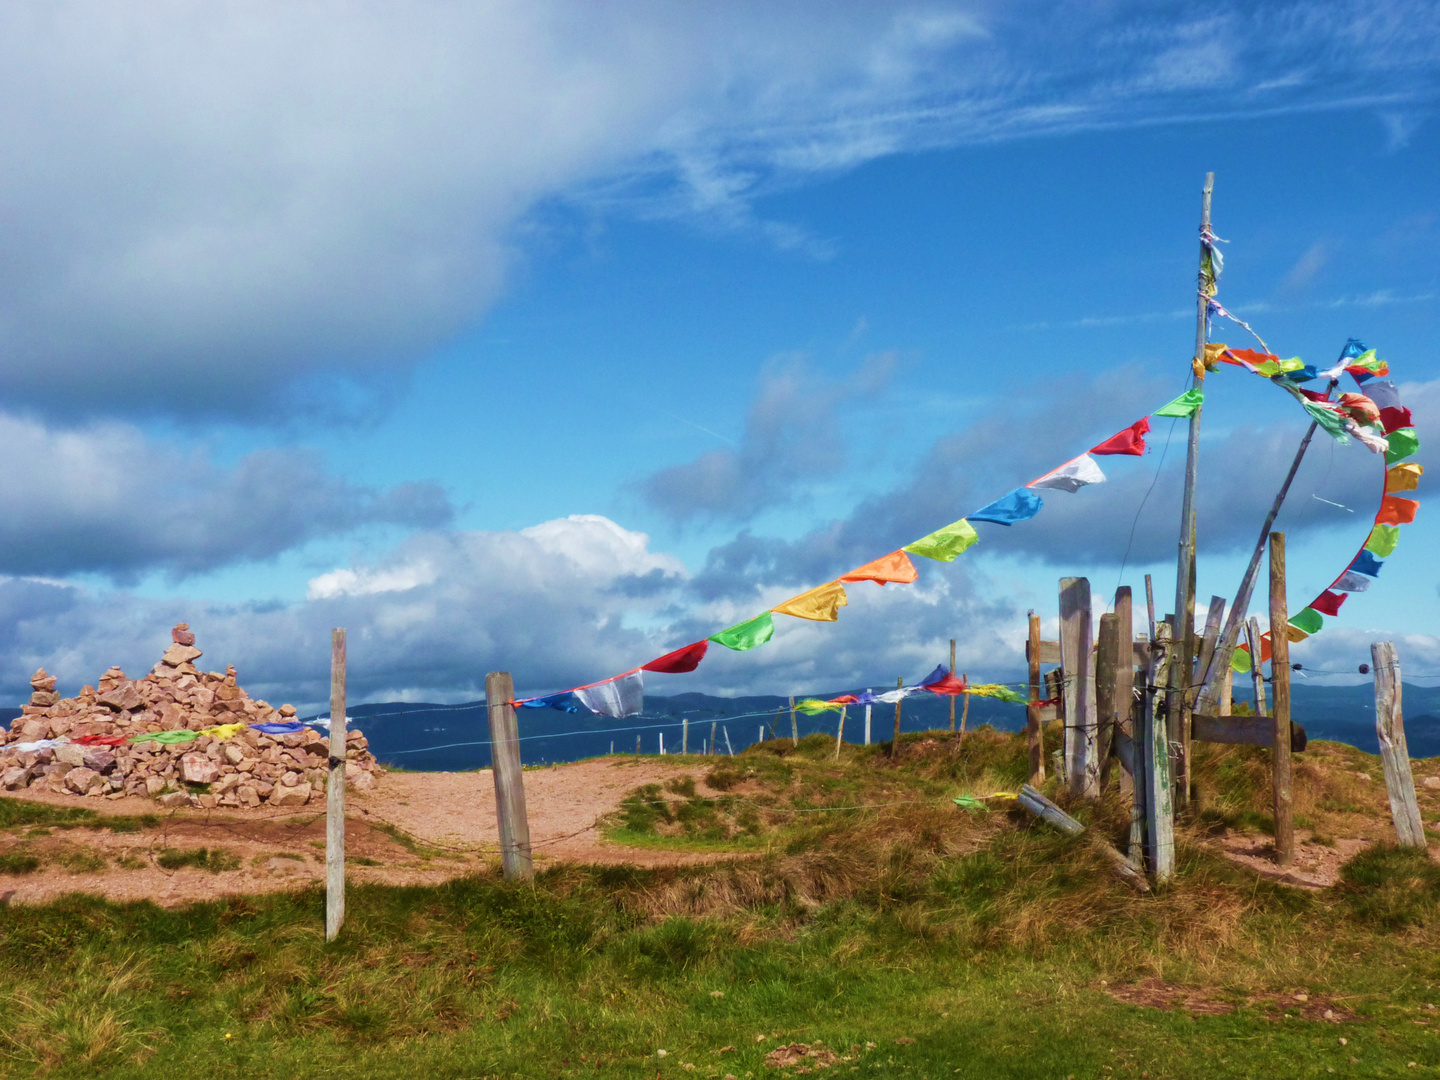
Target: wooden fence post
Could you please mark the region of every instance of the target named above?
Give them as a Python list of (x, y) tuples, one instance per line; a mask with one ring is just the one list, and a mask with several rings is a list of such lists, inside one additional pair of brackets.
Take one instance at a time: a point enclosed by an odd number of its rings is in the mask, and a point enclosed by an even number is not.
[(1088, 578), (1062, 578), (1060, 582), (1060, 642), (1061, 664), (1065, 679), (1065, 754), (1068, 786), (1072, 796), (1095, 797), (1099, 789), (1096, 729), (1096, 704), (1093, 672), (1091, 599)]
[(332, 629), (332, 659), (326, 826), (326, 942), (333, 941), (338, 935), (345, 919), (345, 803), (347, 744), (346, 711), (346, 669), (347, 665), (346, 632), (344, 628)]
[(1174, 875), (1173, 793), (1171, 778), (1168, 719), (1159, 704), (1166, 699), (1170, 664), (1173, 660), (1171, 644), (1171, 625), (1160, 621), (1151, 644), (1143, 699), (1144, 709), (1140, 735), (1142, 741), (1140, 758), (1144, 784), (1145, 839), (1146, 861), (1157, 882), (1169, 881)]
[(871, 742), (871, 734), (872, 728), (871, 724), (872, 714), (872, 704), (866, 703), (865, 708), (864, 733), (864, 745), (868, 746)]
[(1270, 537), (1270, 585), (1269, 608), (1272, 649), (1271, 679), (1273, 694), (1274, 740), (1272, 750), (1276, 865), (1286, 866), (1293, 860), (1294, 842), (1290, 715), (1290, 676), (1285, 554), (1285, 533), (1271, 532)]
[[(894, 758), (898, 756), (898, 750), (901, 731), (901, 699), (897, 699), (895, 705), (894, 730), (892, 741), (891, 757)], [(897, 689), (903, 689), (903, 677), (897, 677)]]
[(1028, 615), (1028, 626), (1029, 636), (1027, 652), (1030, 703), (1027, 707), (1027, 731), (1029, 755), (1029, 781), (1032, 786), (1044, 783), (1045, 771), (1043, 748), (1043, 737), (1039, 706), (1041, 681), (1040, 666), (1041, 626), (1039, 618), (1032, 609)]
[[(956, 729), (955, 706), (955, 694), (949, 695), (949, 713), (950, 731), (953, 733)], [(955, 669), (956, 655), (956, 639), (950, 639), (950, 660), (949, 671), (953, 675)], [(963, 733), (963, 720), (962, 722), (962, 735)], [(966, 705), (968, 706), (968, 694)]]
[(688, 754), (688, 718), (682, 718), (682, 754)]
[(1402, 715), (1402, 686), (1398, 659), (1392, 642), (1373, 643), (1371, 648), (1375, 687), (1375, 706), (1376, 726), (1388, 794), (1399, 845), (1425, 850), (1427, 845), (1415, 791)]
[[(796, 716), (795, 699), (793, 695), (789, 697), (789, 707), (792, 730), (792, 741), (793, 745), (798, 746), (798, 725)], [(712, 745), (713, 747), (714, 730), (712, 725)]]
[(503, 872), (506, 879), (532, 880), (533, 876), (533, 860), (526, 808), (516, 715), (511, 702), (514, 696), (513, 680), (508, 672), (488, 673), (486, 680), (487, 701), (492, 748), (492, 767), (496, 796), (496, 808)]
[[(1133, 619), (1131, 589), (1124, 586), (1117, 588), (1114, 599), (1114, 612), (1118, 621), (1117, 633), (1119, 649), (1113, 707), (1116, 724), (1129, 725), (1128, 730), (1133, 736), (1134, 726), (1132, 722), (1135, 657), (1133, 638)], [(1126, 773), (1122, 769), (1121, 778), (1122, 794), (1132, 794), (1126, 784), (1133, 785), (1133, 773)]]
[(843, 740), (843, 736), (846, 717), (846, 706), (842, 705), (840, 711), (840, 717), (837, 731), (835, 751), (835, 760), (839, 760), (841, 747)]
[(1100, 616), (1096, 661), (1097, 733), (1097, 753), (1099, 768), (1098, 792), (1108, 789), (1110, 774), (1110, 752), (1115, 726), (1119, 721), (1117, 688), (1122, 644), (1119, 634), (1119, 617), (1112, 612)]
[(1269, 715), (1264, 684), (1263, 667), (1261, 659), (1262, 641), (1257, 617), (1251, 616), (1245, 626), (1246, 637), (1252, 659), (1251, 675), (1254, 698), (1254, 715), (1259, 716)]

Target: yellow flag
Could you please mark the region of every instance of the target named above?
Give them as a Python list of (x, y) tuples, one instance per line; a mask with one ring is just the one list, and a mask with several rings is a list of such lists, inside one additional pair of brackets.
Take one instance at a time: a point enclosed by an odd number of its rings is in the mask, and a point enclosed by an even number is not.
[(1418, 480), (1423, 472), (1423, 466), (1413, 462), (1404, 462), (1390, 467), (1387, 471), (1385, 491), (1387, 493), (1415, 490), (1418, 484)]
[(774, 612), (814, 621), (838, 621), (838, 607), (849, 604), (846, 591), (839, 581), (833, 581), (794, 597), (771, 609)]

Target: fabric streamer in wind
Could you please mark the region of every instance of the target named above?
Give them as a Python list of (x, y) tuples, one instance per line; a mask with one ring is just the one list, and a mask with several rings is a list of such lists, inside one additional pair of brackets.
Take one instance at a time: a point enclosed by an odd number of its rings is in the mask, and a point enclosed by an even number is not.
[(968, 516), (969, 521), (983, 521), (1007, 526), (1032, 518), (1038, 514), (1044, 503), (1041, 498), (1025, 488), (1018, 488)]
[(918, 573), (914, 565), (903, 550), (897, 550), (841, 576), (838, 580), (842, 582), (859, 582), (870, 581), (882, 586), (888, 583), (911, 584), (917, 579)]
[(771, 609), (772, 613), (778, 613), (813, 621), (838, 621), (838, 607), (849, 605), (845, 588), (836, 580), (794, 597)]
[(711, 636), (710, 640), (736, 651), (748, 651), (770, 640), (774, 632), (773, 617), (767, 610), (760, 615)]
[(916, 554), (937, 561), (952, 561), (971, 546), (978, 540), (978, 535), (966, 519), (962, 519), (934, 532), (904, 547), (902, 553)]
[(1090, 450), (1090, 454), (1106, 456), (1111, 455), (1124, 455), (1141, 456), (1146, 452), (1145, 436), (1151, 430), (1148, 417), (1141, 419)]
[(686, 673), (695, 670), (706, 655), (709, 639), (702, 640), (683, 647), (643, 665), (642, 670), (664, 673)]
[(574, 700), (574, 692), (569, 690), (541, 697), (512, 702), (515, 707), (535, 709), (548, 708), (567, 713), (579, 713)]
[(605, 681), (589, 686), (576, 688), (574, 692), (581, 702), (594, 713), (617, 719), (641, 713), (643, 706), (643, 675), (640, 668)]
[(1027, 487), (1058, 490), (1073, 493), (1088, 485), (1105, 482), (1106, 478), (1103, 472), (1090, 454), (1086, 453), (1031, 482)]

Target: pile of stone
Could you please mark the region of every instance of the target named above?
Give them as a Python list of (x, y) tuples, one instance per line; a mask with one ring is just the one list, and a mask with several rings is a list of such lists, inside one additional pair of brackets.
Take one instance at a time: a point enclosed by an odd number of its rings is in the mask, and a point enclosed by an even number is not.
[[(7, 790), (33, 788), (80, 797), (147, 796), (168, 807), (299, 807), (323, 796), (328, 777), (329, 739), (311, 726), (294, 733), (266, 734), (247, 725), (259, 723), (294, 723), (296, 708), (253, 699), (238, 684), (233, 665), (224, 674), (200, 671), (192, 663), (202, 655), (188, 626), (182, 622), (172, 632), (173, 643), (149, 674), (133, 681), (115, 666), (102, 675), (97, 688), (86, 685), (77, 697), (63, 700), (55, 689), (56, 679), (40, 668), (31, 679), (32, 697), (7, 732), (0, 728), (0, 782)], [(369, 750), (362, 731), (348, 730), (345, 749), (347, 784), (362, 791), (373, 787), (382, 769)], [(233, 724), (246, 724), (227, 738), (203, 734), (192, 740), (172, 743), (130, 737), (151, 733), (197, 731)], [(127, 739), (119, 745), (85, 744), (86, 735)]]

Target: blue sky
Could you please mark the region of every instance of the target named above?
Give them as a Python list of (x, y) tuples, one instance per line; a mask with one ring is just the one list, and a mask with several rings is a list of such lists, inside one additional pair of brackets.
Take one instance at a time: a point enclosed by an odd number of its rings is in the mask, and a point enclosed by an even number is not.
[[(1193, 342), (1199, 184), (1215, 171), (1214, 227), (1228, 241), (1220, 297), (1283, 355), (1328, 363), (1351, 335), (1381, 349), (1432, 444), (1440, 395), (1435, 5), (1421, 3), (1236, 6), (898, 3), (890, 5), (654, 5), (371, 8), (334, 27), (319, 5), (219, 7), (175, 21), (149, 9), (14, 7), (6, 16), (0, 132), (11, 165), (0, 176), (0, 418), (13, 466), (0, 485), (0, 692), (16, 700), (40, 663), (71, 693), (113, 663), (143, 671), (183, 617), (218, 666), (231, 661), (260, 693), (305, 703), (322, 697), (327, 628), (348, 625), (361, 698), (466, 699), (499, 667), (536, 691), (602, 678), (748, 615), (965, 514), (1130, 423), (1184, 389)], [(990, 678), (1014, 677), (1027, 607), (1053, 618), (1057, 577), (1088, 574), (1099, 597), (1154, 572), (1159, 603), (1169, 610), (1184, 429), (1158, 420), (1147, 458), (1105, 459), (1109, 485), (1048, 497), (1041, 517), (1008, 530), (995, 527), (956, 565), (925, 567), (914, 589), (855, 587), (838, 626), (783, 625), (762, 651), (713, 657), (693, 676), (652, 679), (655, 691), (810, 692), (922, 674), (959, 638), (962, 667)], [(1269, 499), (1306, 423), (1285, 395), (1235, 368), (1209, 383), (1201, 476), (1201, 597), (1231, 595)], [(1353, 670), (1379, 636), (1395, 637), (1410, 671), (1440, 671), (1434, 524), (1422, 510), (1380, 582), (1296, 654), (1318, 670)], [(1374, 509), (1380, 465), (1362, 447), (1316, 442), (1285, 512), (1297, 602), (1329, 582), (1360, 543)], [(1244, 330), (1219, 323), (1214, 338), (1253, 347)]]

